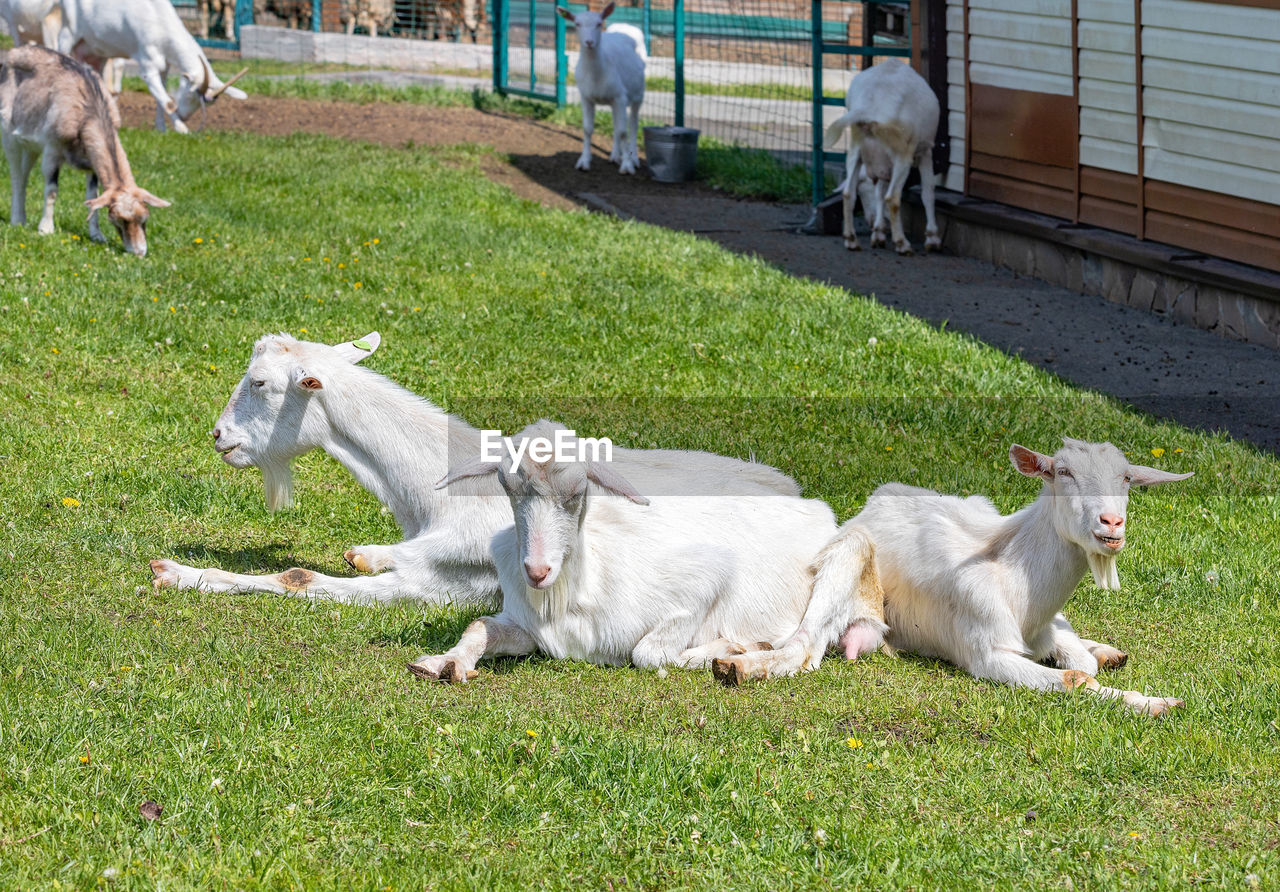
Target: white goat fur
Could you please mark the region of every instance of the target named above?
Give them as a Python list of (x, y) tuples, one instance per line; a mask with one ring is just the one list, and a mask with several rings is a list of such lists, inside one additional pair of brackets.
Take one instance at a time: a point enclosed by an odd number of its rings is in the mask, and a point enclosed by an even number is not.
[[(1100, 686), (1094, 677), (1099, 669), (1121, 666), (1128, 656), (1111, 647), (1078, 637), (1061, 611), (1088, 567), (1098, 585), (1106, 590), (1119, 588), (1115, 555), (1123, 548), (1129, 485), (1153, 485), (1191, 477), (1131, 464), (1115, 446), (1069, 440), (1052, 458), (1014, 444), (1009, 454), (1018, 472), (1044, 480), (1040, 496), (1024, 509), (1003, 517), (984, 496), (961, 498), (895, 483), (879, 487), (851, 522), (872, 536), (886, 600), (887, 640), (891, 647), (945, 659), (979, 678), (1042, 690), (1070, 690), (1080, 687), (1103, 697), (1120, 699), (1133, 710), (1158, 716), (1182, 701)], [(1058, 668), (1040, 664), (1050, 659)]]
[(872, 227), (872, 248), (885, 244), (886, 212), (895, 250), (902, 255), (912, 253), (901, 223), (901, 196), (911, 166), (919, 166), (922, 198), (926, 214), (926, 251), (941, 247), (935, 216), (935, 182), (932, 153), (940, 115), (939, 101), (925, 80), (908, 65), (898, 62), (884, 62), (856, 74), (849, 85), (846, 100), (848, 111), (827, 128), (825, 143), (829, 150), (835, 147), (847, 130), (849, 143), (846, 153), (846, 177), (839, 187), (843, 197), (843, 236), (848, 250), (861, 249), (853, 224), (853, 205), (860, 194), (864, 213)]
[(389, 33), (395, 19), (394, 0), (341, 0), (339, 7), (339, 20), (343, 24), (348, 35), (354, 34), (356, 27), (364, 27), (371, 36), (376, 36), (379, 30)]
[[(59, 50), (86, 62), (101, 72), (106, 59), (131, 58), (137, 63), (139, 75), (156, 101), (156, 129), (164, 131), (166, 120), (177, 132), (189, 132), (185, 121), (204, 105), (217, 99), (223, 92), (237, 99), (246, 99), (246, 94), (237, 88), (223, 83), (214, 72), (203, 51), (181, 21), (170, 0), (62, 0), (63, 24), (59, 37)], [(165, 82), (171, 69), (176, 69), (180, 79), (176, 98), (169, 96)]]
[(15, 47), (28, 43), (35, 43), (56, 49), (57, 35), (61, 20), (57, 0), (0, 0), (0, 16), (8, 26)]
[[(825, 652), (851, 628), (870, 650), (883, 636), (882, 599), (867, 538), (852, 528), (824, 550), (836, 532), (835, 516), (824, 502), (782, 492), (775, 482), (780, 473), (760, 465), (754, 477), (727, 478), (720, 464), (724, 459), (704, 453), (672, 452), (666, 467), (634, 463), (627, 452), (615, 449), (613, 463), (537, 461), (526, 454), (517, 470), (477, 461), (454, 469), (442, 486), (497, 474), (512, 503), (516, 523), (494, 537), (492, 551), (504, 592), (502, 612), (471, 623), (456, 646), (441, 655), (425, 655), (409, 667), (416, 675), (465, 683), (481, 656), (540, 652), (607, 665), (700, 667), (744, 650), (776, 646), (765, 673), (788, 675), (818, 667)], [(561, 426), (543, 420), (512, 438), (517, 443), (555, 437)], [(588, 494), (588, 481), (601, 491)]]
[[(156, 586), (217, 592), (270, 592), (351, 603), (386, 603), (405, 598), (431, 603), (496, 603), (500, 587), (488, 548), (494, 534), (511, 523), (511, 509), (497, 481), (490, 477), (463, 484), (446, 494), (433, 486), (448, 470), (449, 457), (478, 454), (479, 431), (374, 372), (356, 365), (380, 345), (380, 336), (372, 332), (361, 340), (330, 346), (274, 334), (256, 342), (248, 367), (216, 424), (214, 446), (232, 467), (257, 467), (262, 471), (267, 505), (274, 511), (292, 502), (292, 459), (318, 447), (332, 456), (391, 511), (406, 538), (395, 546), (366, 545), (347, 550), (344, 557), (355, 570), (382, 574), (370, 577), (332, 577), (297, 568), (274, 574), (251, 575), (191, 567), (168, 560), (151, 561)], [(761, 476), (763, 466), (717, 456), (701, 471)], [(629, 462), (663, 467), (672, 460), (662, 450), (626, 450)], [(767, 484), (779, 492), (795, 494), (795, 481), (768, 468)]]
[(583, 172), (590, 169), (596, 105), (608, 105), (612, 108), (613, 140), (610, 161), (619, 165), (620, 174), (634, 174), (639, 167), (638, 140), (639, 114), (645, 91), (645, 71), (647, 56), (642, 32), (630, 25), (614, 25), (605, 30), (604, 20), (615, 10), (615, 3), (611, 2), (598, 13), (588, 10), (575, 14), (563, 7), (557, 7), (557, 12), (576, 27), (579, 38), (579, 55), (575, 70), (575, 78), (582, 104), (584, 137), (582, 153), (575, 166)]

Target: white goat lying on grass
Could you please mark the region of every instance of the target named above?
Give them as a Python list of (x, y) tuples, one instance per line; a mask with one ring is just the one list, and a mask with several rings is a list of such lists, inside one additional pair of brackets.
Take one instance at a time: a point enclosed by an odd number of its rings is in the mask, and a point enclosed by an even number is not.
[(153, 560), (154, 586), (217, 592), (275, 592), (353, 603), (388, 603), (401, 598), (437, 603), (493, 603), (498, 597), (498, 580), (487, 551), (492, 534), (510, 522), (509, 509), (497, 486), (475, 487), (475, 498), (438, 494), (431, 483), (447, 470), (451, 442), (460, 455), (477, 448), (479, 431), (376, 373), (356, 365), (380, 346), (376, 331), (359, 340), (330, 346), (279, 335), (263, 337), (255, 344), (248, 368), (217, 422), (213, 444), (232, 467), (258, 467), (262, 471), (268, 508), (276, 511), (292, 502), (292, 459), (319, 447), (339, 461), (392, 512), (406, 539), (395, 546), (360, 546), (343, 555), (352, 568), (366, 572), (389, 571), (373, 577), (330, 577), (299, 568), (268, 575), (249, 575), (189, 567), (169, 560)]
[[(721, 457), (695, 452), (671, 452), (667, 467), (621, 462), (539, 460), (527, 447), (517, 468), (478, 461), (453, 469), (441, 486), (497, 475), (513, 506), (515, 525), (494, 537), (492, 551), (503, 589), (502, 613), (474, 621), (446, 654), (424, 656), (408, 667), (415, 675), (466, 683), (482, 656), (541, 652), (606, 665), (699, 667), (745, 649), (784, 645), (772, 669), (781, 675), (818, 667), (826, 650), (844, 636), (865, 651), (878, 645), (883, 634), (882, 601), (867, 537), (847, 528), (835, 543), (827, 544), (837, 530), (832, 512), (824, 502), (781, 492), (771, 483), (776, 471), (759, 466), (763, 481), (725, 475)], [(511, 439), (518, 447), (557, 439), (564, 427), (542, 420)], [(590, 494), (589, 484), (628, 501)]]
[(639, 167), (638, 141), (639, 114), (645, 91), (645, 71), (647, 56), (642, 32), (632, 26), (621, 24), (605, 28), (604, 20), (615, 10), (615, 3), (611, 2), (599, 13), (586, 10), (576, 15), (564, 7), (556, 7), (558, 14), (576, 26), (579, 39), (579, 57), (575, 70), (575, 79), (582, 103), (584, 138), (582, 153), (575, 167), (583, 172), (590, 169), (596, 105), (607, 104), (612, 108), (613, 142), (610, 161), (619, 165), (619, 174), (634, 174)]
[(913, 253), (901, 223), (901, 196), (910, 168), (920, 167), (921, 193), (926, 215), (926, 252), (941, 248), (935, 216), (935, 189), (932, 152), (940, 115), (939, 101), (925, 80), (907, 64), (887, 61), (858, 73), (851, 81), (846, 98), (847, 112), (826, 128), (825, 146), (833, 150), (847, 129), (850, 141), (846, 154), (846, 178), (837, 189), (843, 194), (843, 236), (848, 250), (861, 249), (853, 224), (853, 207), (857, 196), (862, 198), (863, 212), (872, 228), (871, 247), (885, 245), (886, 211), (895, 249), (900, 255)]
[[(1003, 517), (984, 497), (961, 498), (895, 483), (877, 488), (860, 514), (844, 526), (871, 535), (884, 594), (889, 646), (948, 660), (977, 677), (1042, 690), (1084, 689), (1099, 696), (1118, 699), (1137, 712), (1160, 716), (1183, 701), (1103, 687), (1093, 676), (1099, 669), (1123, 666), (1128, 655), (1106, 645), (1079, 638), (1061, 611), (1088, 567), (1100, 588), (1119, 589), (1116, 556), (1125, 544), (1125, 523), (1129, 486), (1166, 483), (1191, 477), (1131, 464), (1115, 446), (1069, 440), (1052, 458), (1014, 444), (1009, 455), (1019, 473), (1044, 480), (1040, 498), (1016, 513)], [(734, 657), (748, 675), (753, 655)], [(1040, 664), (1050, 659), (1059, 669)]]
[[(279, 335), (263, 337), (256, 343), (247, 369), (213, 430), (215, 446), (229, 465), (262, 469), (267, 505), (273, 511), (291, 503), (293, 458), (320, 447), (342, 464), (393, 513), (406, 538), (396, 546), (358, 546), (343, 555), (352, 568), (365, 572), (388, 571), (372, 577), (331, 577), (298, 567), (265, 576), (190, 567), (170, 560), (151, 561), (155, 586), (216, 592), (268, 592), (354, 603), (386, 603), (405, 598), (439, 605), (456, 602), (490, 604), (498, 602), (499, 582), (488, 548), (495, 533), (511, 524), (510, 505), (496, 479), (484, 476), (440, 493), (433, 484), (447, 472), (450, 456), (479, 454), (480, 431), (378, 374), (356, 365), (380, 346), (377, 332), (355, 341), (330, 346)], [(742, 479), (766, 492), (796, 494), (796, 483), (773, 468), (714, 455), (702, 471)], [(621, 450), (625, 466), (665, 468), (676, 454), (658, 450)]]
[(50, 49), (27, 45), (0, 54), (0, 135), (8, 162), (11, 191), (11, 225), (23, 225), (26, 221), (26, 189), (34, 162), (39, 156), (44, 184), (44, 209), (36, 231), (50, 235), (54, 230), (54, 212), (61, 168), (67, 165), (88, 171), (85, 205), (90, 208), (88, 231), (94, 241), (105, 242), (98, 221), (98, 211), (105, 208), (128, 252), (143, 257), (147, 250), (145, 227), (152, 207), (166, 207), (171, 204), (137, 185), (118, 135), (120, 119), (115, 103), (106, 96), (100, 77), (84, 64)]

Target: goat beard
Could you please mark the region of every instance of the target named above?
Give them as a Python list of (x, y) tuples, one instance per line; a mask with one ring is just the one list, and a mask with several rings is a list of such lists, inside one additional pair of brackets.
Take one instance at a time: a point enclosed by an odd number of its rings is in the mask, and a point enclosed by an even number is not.
[(1107, 590), (1120, 590), (1120, 584), (1116, 559), (1115, 555), (1106, 555), (1089, 551), (1085, 553), (1095, 582), (1100, 589)]
[(292, 469), (288, 463), (282, 466), (270, 465), (259, 466), (262, 471), (265, 499), (268, 510), (273, 512), (291, 506), (293, 502), (293, 484)]

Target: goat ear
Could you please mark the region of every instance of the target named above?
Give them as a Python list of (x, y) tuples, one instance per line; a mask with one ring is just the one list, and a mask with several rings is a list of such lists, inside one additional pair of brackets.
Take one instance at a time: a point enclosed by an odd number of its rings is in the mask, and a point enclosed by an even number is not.
[(556, 10), (559, 15), (571, 23), (575, 22), (574, 13), (565, 7), (557, 6)]
[(614, 11), (616, 7), (616, 2), (609, 2), (600, 13), (601, 18), (604, 19), (610, 16)]
[(160, 198), (146, 190), (138, 187), (135, 193), (138, 200), (151, 207), (158, 208), (162, 208), (171, 206), (171, 202)]
[(319, 391), (323, 389), (323, 384), (318, 378), (303, 371), (299, 370), (296, 374), (296, 383), (298, 387), (306, 391)]
[(443, 489), (456, 482), (465, 478), (485, 476), (489, 474), (496, 473), (499, 469), (499, 463), (486, 461), (482, 459), (477, 459), (451, 468), (443, 478), (435, 484), (435, 490)]
[(353, 364), (358, 363), (369, 356), (377, 350), (380, 344), (380, 334), (376, 330), (356, 340), (333, 345), (333, 347), (344, 359)]
[(587, 466), (587, 478), (602, 488), (626, 498), (639, 505), (649, 505), (650, 501), (639, 493), (628, 481), (606, 464), (595, 462), (589, 462)]
[(1053, 458), (1034, 451), (1014, 443), (1010, 448), (1009, 455), (1014, 468), (1021, 474), (1031, 477), (1039, 477), (1046, 480), (1051, 480), (1053, 476), (1054, 466)]
[(1192, 477), (1193, 473), (1176, 474), (1141, 465), (1129, 465), (1127, 472), (1132, 484), (1142, 486), (1156, 485), (1183, 480)]
[(98, 210), (106, 207), (110, 204), (112, 199), (110, 194), (104, 193), (85, 201), (85, 206), (94, 210)]

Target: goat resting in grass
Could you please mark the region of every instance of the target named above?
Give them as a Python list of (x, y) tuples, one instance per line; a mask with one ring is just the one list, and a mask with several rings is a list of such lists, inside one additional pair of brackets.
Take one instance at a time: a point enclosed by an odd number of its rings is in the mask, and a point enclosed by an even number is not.
[[(188, 133), (186, 121), (200, 109), (213, 102), (223, 94), (243, 100), (247, 94), (231, 85), (248, 70), (243, 70), (224, 84), (215, 74), (205, 54), (179, 17), (170, 0), (62, 0), (63, 26), (59, 36), (59, 49), (85, 62), (101, 72), (107, 59), (131, 58), (138, 64), (138, 73), (156, 102), (156, 129), (163, 131), (167, 120), (175, 131)], [(171, 69), (176, 69), (180, 79), (176, 98), (169, 96), (165, 82)]]
[(619, 165), (619, 174), (634, 174), (639, 167), (638, 140), (639, 114), (645, 91), (645, 71), (647, 56), (642, 32), (632, 26), (621, 24), (605, 28), (605, 20), (615, 11), (615, 2), (610, 2), (598, 13), (587, 10), (576, 14), (563, 7), (556, 6), (557, 13), (575, 26), (579, 39), (579, 55), (575, 70), (575, 79), (582, 104), (584, 137), (582, 153), (575, 166), (583, 172), (590, 169), (596, 105), (608, 105), (612, 108), (613, 140), (610, 161)]
[[(723, 471), (725, 459), (705, 453), (671, 452), (665, 467), (628, 461), (628, 451), (614, 449), (615, 461), (565, 460), (536, 452), (533, 444), (559, 442), (564, 426), (542, 420), (511, 439), (523, 457), (515, 467), (479, 460), (454, 468), (440, 485), (454, 487), (475, 479), (498, 479), (511, 502), (515, 524), (494, 537), (492, 551), (504, 592), (501, 613), (474, 621), (448, 653), (423, 656), (408, 667), (418, 676), (465, 684), (482, 656), (540, 652), (607, 665), (702, 667), (748, 649), (779, 647), (768, 655), (771, 673), (786, 675), (817, 668), (828, 648), (843, 638), (861, 652), (878, 646), (883, 635), (882, 600), (868, 537), (851, 527), (837, 534), (833, 511), (824, 503), (776, 486), (780, 473), (764, 466), (732, 478)], [(740, 681), (732, 667), (716, 674), (727, 682)]]
[(105, 208), (129, 253), (144, 257), (147, 249), (145, 229), (151, 207), (167, 207), (170, 203), (137, 186), (118, 134), (119, 116), (115, 103), (106, 96), (100, 77), (86, 66), (69, 57), (42, 47), (30, 45), (13, 49), (0, 58), (0, 134), (8, 161), (11, 186), (11, 224), (22, 225), (26, 222), (26, 186), (36, 158), (40, 157), (44, 188), (44, 208), (37, 230), (42, 235), (54, 232), (54, 213), (60, 169), (67, 164), (88, 171), (86, 205), (90, 208), (89, 235), (96, 242), (106, 241), (98, 224), (98, 210)]
[[(213, 429), (214, 446), (228, 464), (237, 468), (257, 467), (262, 471), (267, 505), (273, 511), (292, 502), (292, 459), (318, 447), (334, 457), (391, 511), (406, 538), (394, 546), (369, 545), (352, 548), (343, 556), (356, 571), (381, 574), (369, 577), (333, 577), (298, 568), (263, 576), (191, 567), (169, 560), (151, 561), (155, 586), (216, 592), (268, 592), (352, 603), (389, 603), (403, 598), (431, 603), (496, 603), (500, 584), (488, 548), (493, 535), (511, 523), (510, 506), (495, 478), (475, 479), (444, 494), (433, 485), (448, 469), (450, 456), (478, 454), (480, 431), (378, 374), (356, 365), (375, 351), (381, 342), (376, 332), (355, 341), (330, 346), (279, 335), (263, 337), (255, 345), (247, 370)], [(712, 467), (722, 474), (761, 477), (763, 466), (716, 456)], [(625, 450), (628, 462), (659, 467), (670, 462), (669, 453), (659, 450)], [(795, 492), (795, 482), (768, 468), (768, 483), (776, 492)]]
[(1087, 569), (1102, 589), (1119, 589), (1116, 556), (1124, 546), (1129, 487), (1162, 484), (1191, 477), (1131, 464), (1115, 446), (1067, 439), (1063, 448), (1051, 457), (1014, 444), (1009, 455), (1018, 472), (1044, 481), (1039, 498), (1018, 512), (1004, 517), (983, 496), (961, 498), (895, 483), (879, 487), (851, 523), (868, 532), (875, 543), (878, 567), (886, 598), (887, 642), (893, 647), (945, 659), (979, 678), (1042, 690), (1066, 691), (1080, 688), (1102, 697), (1119, 699), (1136, 712), (1159, 716), (1183, 701), (1101, 686), (1094, 676), (1099, 669), (1123, 666), (1127, 655), (1109, 646), (1080, 638), (1061, 611)]
[(871, 247), (884, 246), (886, 238), (886, 212), (895, 250), (900, 254), (912, 254), (901, 223), (901, 196), (908, 174), (914, 165), (920, 169), (922, 201), (926, 212), (926, 252), (941, 248), (935, 216), (935, 188), (932, 153), (940, 115), (939, 101), (926, 81), (908, 65), (898, 62), (884, 62), (858, 73), (852, 79), (845, 98), (848, 111), (827, 128), (825, 142), (827, 149), (833, 149), (847, 130), (849, 143), (846, 154), (846, 177), (838, 188), (843, 197), (843, 236), (848, 250), (861, 249), (853, 224), (853, 206), (858, 196), (862, 198), (863, 212), (872, 228)]

